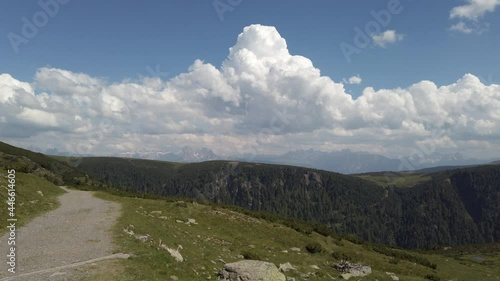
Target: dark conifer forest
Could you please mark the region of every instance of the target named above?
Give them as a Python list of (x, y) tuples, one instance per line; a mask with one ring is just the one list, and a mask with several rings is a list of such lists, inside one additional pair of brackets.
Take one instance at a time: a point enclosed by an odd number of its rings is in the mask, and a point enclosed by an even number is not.
[(250, 210), (267, 212), (289, 218), (324, 224), (337, 233), (353, 234), (366, 241), (410, 248), (428, 248), (439, 245), (460, 245), (500, 241), (500, 166), (494, 165), (452, 170), (430, 174), (428, 179), (411, 186), (381, 185), (358, 177), (323, 171), (289, 166), (220, 161), (186, 164), (144, 160), (116, 158), (84, 158), (77, 168), (101, 180), (128, 191), (165, 196), (185, 197), (204, 202), (239, 206)]

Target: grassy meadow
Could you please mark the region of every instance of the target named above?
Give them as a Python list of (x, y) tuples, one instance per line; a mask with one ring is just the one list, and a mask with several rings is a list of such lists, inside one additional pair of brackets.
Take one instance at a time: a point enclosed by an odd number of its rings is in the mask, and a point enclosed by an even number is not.
[[(59, 203), (57, 197), (65, 193), (65, 191), (48, 181), (32, 174), (29, 174), (16, 172), (16, 181), (15, 185), (16, 189), (16, 197), (15, 212), (17, 220), (16, 226), (19, 227), (25, 224), (34, 218), (58, 207)], [(2, 186), (2, 192), (0, 192), (0, 198), (3, 204), (0, 208), (0, 217), (6, 226), (7, 223), (8, 213), (8, 206), (6, 202), (8, 197), (7, 190), (8, 183), (7, 170), (0, 169), (0, 186)], [(7, 228), (5, 227), (1, 227), (0, 234), (6, 233)]]
[[(258, 259), (271, 262), (278, 265), (289, 262), (297, 269), (286, 273), (286, 277), (294, 277), (300, 281), (302, 276), (309, 275), (308, 280), (333, 280), (340, 274), (331, 266), (341, 258), (346, 258), (353, 262), (359, 262), (372, 266), (373, 273), (369, 276), (352, 278), (356, 280), (391, 280), (386, 272), (393, 272), (402, 280), (485, 280), (500, 280), (500, 251), (488, 254), (488, 262), (474, 260), (465, 253), (459, 256), (401, 251), (415, 257), (420, 257), (438, 265), (436, 270), (403, 258), (397, 258), (374, 251), (370, 245), (358, 245), (345, 240), (322, 236), (316, 233), (304, 234), (279, 224), (269, 222), (219, 207), (180, 201), (157, 200), (121, 197), (104, 193), (96, 193), (99, 198), (120, 202), (123, 206), (123, 213), (114, 229), (114, 236), (116, 243), (116, 252), (132, 253), (133, 257), (128, 260), (113, 262), (117, 276), (102, 276), (103, 280), (167, 280), (171, 276), (180, 280), (216, 280), (216, 272), (227, 262), (232, 262), (247, 258)], [(165, 250), (159, 248), (160, 242), (170, 248), (178, 249), (185, 261), (178, 262)], [(306, 245), (318, 242), (323, 250), (318, 253), (309, 253), (306, 249)], [(132, 231), (138, 236), (143, 235), (149, 237), (147, 242), (143, 242), (123, 230)], [(188, 224), (188, 219), (194, 219), (197, 224)], [(102, 280), (95, 277), (85, 280)], [(298, 247), (300, 251), (290, 250)]]

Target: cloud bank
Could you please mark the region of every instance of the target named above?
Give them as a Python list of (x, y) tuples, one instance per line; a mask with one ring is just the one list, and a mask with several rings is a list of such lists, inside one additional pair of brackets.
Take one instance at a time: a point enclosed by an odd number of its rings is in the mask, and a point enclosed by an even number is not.
[(467, 0), (467, 4), (460, 6), (454, 7), (450, 12), (450, 18), (463, 18), (473, 20), (477, 20), (482, 17), (488, 12), (495, 12), (496, 7), (500, 5), (500, 0)]
[(228, 57), (219, 67), (197, 60), (184, 72), (167, 81), (156, 77), (112, 83), (98, 77), (56, 68), (39, 68), (31, 82), (20, 81), (6, 73), (0, 75), (0, 134), (3, 139), (22, 146), (34, 145), (43, 149), (54, 147), (75, 153), (107, 154), (128, 151), (172, 150), (187, 145), (212, 147), (218, 154), (255, 153), (277, 153), (292, 149), (313, 148), (327, 150), (348, 148), (392, 155), (405, 154), (415, 147), (425, 145), (440, 149), (452, 149), (477, 156), (500, 155), (500, 85), (485, 85), (474, 75), (466, 74), (451, 85), (438, 86), (431, 81), (420, 81), (407, 88), (385, 89), (365, 88), (357, 99), (346, 92), (342, 83), (322, 75), (308, 58), (290, 54), (286, 42), (273, 26), (252, 25), (245, 28), (229, 51)]
[(455, 7), (450, 11), (450, 19), (459, 19), (460, 21), (450, 27), (450, 30), (467, 34), (473, 33), (480, 34), (488, 29), (488, 23), (482, 24), (478, 21), (488, 13), (494, 12), (497, 6), (500, 6), (500, 0), (466, 0), (467, 4)]

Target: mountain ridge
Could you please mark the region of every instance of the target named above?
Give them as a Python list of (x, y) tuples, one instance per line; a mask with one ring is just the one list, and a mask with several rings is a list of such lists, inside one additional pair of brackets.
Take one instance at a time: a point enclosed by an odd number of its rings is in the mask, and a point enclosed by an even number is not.
[[(84, 158), (79, 168), (93, 176), (131, 191), (169, 196), (187, 197), (210, 203), (240, 206), (255, 211), (262, 211), (326, 225), (336, 232), (344, 234), (355, 234), (367, 241), (411, 248), (423, 248), (435, 245), (460, 245), (500, 241), (500, 210), (496, 206), (500, 205), (500, 167), (488, 165), (435, 173), (429, 178), (422, 178), (410, 186), (380, 185), (362, 178), (303, 167), (226, 161), (213, 161), (178, 165), (171, 163), (153, 163), (146, 160), (111, 158)], [(457, 178), (466, 177), (461, 174), (470, 175), (470, 181), (459, 186)], [(479, 201), (471, 203), (463, 190), (473, 198), (483, 198)]]
[(237, 156), (233, 155), (225, 156), (218, 155), (208, 148), (192, 148), (186, 145), (182, 150), (175, 152), (164, 152), (160, 151), (142, 152), (125, 152), (113, 156), (120, 157), (135, 158), (167, 161), (176, 162), (201, 162), (214, 160), (239, 161), (300, 166), (313, 168), (346, 174), (352, 174), (387, 171), (414, 171), (439, 166), (458, 166), (482, 164), (489, 161), (465, 157), (459, 153), (444, 154), (435, 152), (426, 156), (418, 155), (412, 155), (400, 158), (391, 158), (373, 153), (352, 151), (347, 149), (335, 151), (324, 151), (311, 149), (307, 150), (294, 150), (278, 155), (257, 155)]
[[(389, 171), (417, 171), (436, 167), (449, 166), (466, 166), (490, 163), (496, 161), (491, 159), (479, 159), (466, 157), (459, 152), (449, 153), (434, 152), (430, 153), (414, 153), (396, 158), (362, 151), (352, 151), (347, 149), (332, 151), (326, 151), (311, 149), (291, 150), (281, 154), (271, 155), (259, 154), (237, 155), (218, 155), (212, 149), (205, 147), (196, 147), (184, 146), (180, 150), (172, 151), (153, 150), (129, 151), (107, 155), (111, 157), (120, 157), (190, 163), (217, 160), (252, 162), (275, 164), (290, 165), (313, 168), (346, 174), (354, 174)], [(100, 157), (95, 155), (74, 155), (68, 152), (60, 152), (56, 149), (45, 150), (45, 154), (60, 156), (87, 157)]]

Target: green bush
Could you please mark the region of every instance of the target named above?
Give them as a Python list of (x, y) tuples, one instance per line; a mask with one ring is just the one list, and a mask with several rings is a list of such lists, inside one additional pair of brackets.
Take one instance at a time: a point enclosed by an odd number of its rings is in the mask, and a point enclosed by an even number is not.
[(348, 255), (343, 253), (336, 252), (332, 252), (331, 256), (336, 260), (340, 261), (341, 260), (346, 260), (348, 261), (352, 260), (351, 256)]
[(424, 277), (427, 279), (433, 281), (440, 281), (441, 279), (441, 278), (435, 275), (429, 274), (428, 274)]
[(389, 261), (389, 263), (393, 264), (397, 264), (395, 265), (399, 264), (400, 260), (401, 259), (395, 258), (391, 258)]
[(341, 238), (337, 239), (334, 239), (333, 242), (335, 245), (342, 247), (345, 245)]
[(353, 234), (347, 234), (345, 237), (345, 239), (355, 244), (362, 245), (364, 244), (364, 241), (360, 238), (357, 236)]
[(249, 260), (262, 260), (260, 256), (258, 254), (248, 251), (244, 251), (240, 254), (242, 255), (244, 259)]
[(313, 242), (308, 244), (307, 243), (306, 247), (305, 247), (308, 252), (314, 254), (314, 253), (318, 253), (322, 251), (323, 250), (322, 245), (316, 242)]

